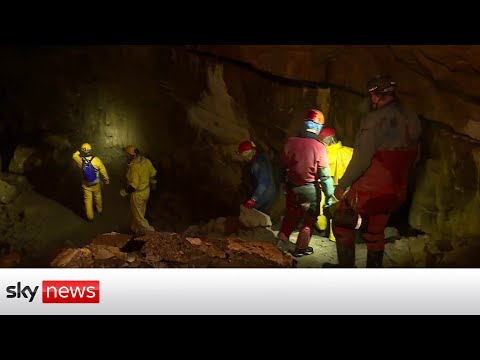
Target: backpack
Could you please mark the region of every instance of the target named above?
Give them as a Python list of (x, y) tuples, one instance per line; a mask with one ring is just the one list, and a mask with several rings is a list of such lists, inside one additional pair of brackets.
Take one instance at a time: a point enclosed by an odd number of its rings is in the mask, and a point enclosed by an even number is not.
[(97, 174), (94, 167), (92, 163), (93, 157), (89, 160), (85, 159), (87, 158), (82, 158), (82, 168), (85, 181), (90, 184), (96, 183), (97, 178)]

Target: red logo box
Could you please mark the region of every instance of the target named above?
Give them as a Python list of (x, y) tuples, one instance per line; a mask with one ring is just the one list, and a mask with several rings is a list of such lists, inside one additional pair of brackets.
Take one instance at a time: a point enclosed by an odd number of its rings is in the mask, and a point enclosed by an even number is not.
[(74, 281), (51, 280), (51, 281), (42, 281), (42, 303), (100, 303), (100, 288), (99, 281), (90, 281), (72, 280)]

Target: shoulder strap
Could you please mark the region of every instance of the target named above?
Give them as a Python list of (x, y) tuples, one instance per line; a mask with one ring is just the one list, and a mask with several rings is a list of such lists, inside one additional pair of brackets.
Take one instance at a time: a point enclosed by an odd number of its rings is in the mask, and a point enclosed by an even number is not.
[(85, 158), (87, 157), (82, 157), (82, 161), (88, 164), (92, 162), (95, 157), (96, 156), (91, 156), (93, 157), (89, 160)]

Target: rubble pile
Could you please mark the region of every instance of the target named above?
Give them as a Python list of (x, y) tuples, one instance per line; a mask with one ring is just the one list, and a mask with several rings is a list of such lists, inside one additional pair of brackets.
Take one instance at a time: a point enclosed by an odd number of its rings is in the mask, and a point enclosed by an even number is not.
[(83, 248), (70, 248), (63, 251), (51, 262), (51, 267), (72, 268), (84, 267), (95, 268), (116, 268), (120, 267), (149, 268), (244, 268), (287, 268), (296, 266), (295, 260), (281, 253), (275, 245), (266, 242), (248, 241), (236, 237), (212, 238), (205, 240), (195, 237), (185, 237), (177, 233), (159, 232), (151, 232), (140, 237), (116, 233), (107, 233), (95, 238), (92, 243)]

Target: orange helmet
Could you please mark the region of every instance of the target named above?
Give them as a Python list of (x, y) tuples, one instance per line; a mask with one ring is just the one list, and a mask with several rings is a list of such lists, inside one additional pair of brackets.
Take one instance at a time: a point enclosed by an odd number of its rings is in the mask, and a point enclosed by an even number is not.
[(312, 121), (317, 124), (324, 124), (324, 115), (320, 110), (314, 109), (312, 109), (308, 111), (305, 118), (305, 121), (309, 121), (308, 120)]

